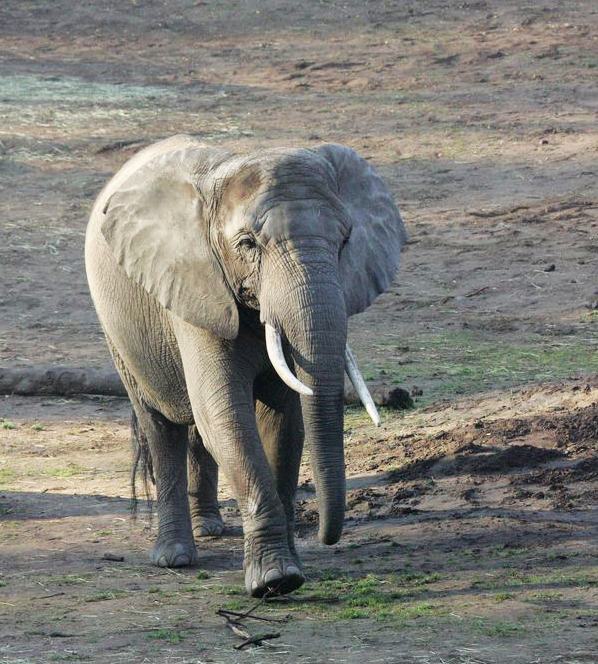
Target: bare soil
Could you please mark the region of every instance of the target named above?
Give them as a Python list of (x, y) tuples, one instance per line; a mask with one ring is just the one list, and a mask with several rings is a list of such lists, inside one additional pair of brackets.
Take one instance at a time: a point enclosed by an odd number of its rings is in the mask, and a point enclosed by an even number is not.
[[(250, 608), (242, 588), (242, 539), (238, 512), (225, 484), (220, 494), (227, 527), (224, 537), (200, 542), (200, 570), (164, 570), (150, 567), (147, 552), (156, 530), (146, 506), (130, 521), (128, 403), (108, 396), (73, 399), (2, 397), (0, 408), (0, 662), (337, 662), (464, 663), (598, 662), (598, 316), (598, 129), (598, 7), (590, 0), (569, 3), (465, 2), (310, 2), (106, 2), (101, 5), (7, 0), (0, 5), (0, 266), (0, 361), (3, 366), (70, 365), (108, 368), (110, 361), (88, 296), (82, 258), (86, 218), (94, 198), (110, 174), (143, 145), (182, 131), (230, 149), (340, 141), (376, 163), (396, 197), (411, 234), (399, 278), (389, 291), (351, 323), (350, 342), (370, 384), (404, 386), (417, 401), (410, 412), (385, 411), (382, 429), (373, 429), (361, 409), (346, 410), (348, 494), (347, 531), (338, 547), (317, 545), (317, 509), (307, 464), (302, 471), (297, 535), (310, 582), (290, 600), (270, 600), (255, 611), (287, 622), (249, 626), (253, 632), (281, 631), (272, 648), (232, 649), (239, 641), (215, 610)], [(123, 562), (104, 559), (106, 552), (125, 557)]]

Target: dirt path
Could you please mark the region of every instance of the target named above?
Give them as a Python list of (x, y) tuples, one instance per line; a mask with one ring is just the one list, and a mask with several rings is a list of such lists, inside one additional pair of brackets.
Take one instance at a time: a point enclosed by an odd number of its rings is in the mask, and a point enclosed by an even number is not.
[[(350, 342), (370, 383), (402, 384), (416, 396), (418, 409), (404, 416), (386, 412), (383, 430), (371, 430), (360, 411), (347, 411), (346, 434), (350, 485), (347, 533), (339, 547), (324, 549), (315, 544), (315, 507), (306, 469), (300, 503), (300, 546), (311, 582), (293, 603), (269, 603), (262, 612), (291, 617), (276, 649), (237, 653), (216, 608), (250, 606), (241, 592), (241, 543), (238, 516), (224, 486), (221, 495), (229, 528), (225, 538), (203, 544), (201, 569), (175, 573), (149, 567), (146, 552), (152, 537), (146, 511), (133, 526), (128, 520), (128, 406), (117, 398), (0, 400), (0, 662), (170, 662), (289, 661), (505, 663), (598, 662), (597, 438), (596, 431), (598, 208), (598, 40), (598, 8), (591, 0), (569, 3), (466, 2), (286, 2), (105, 2), (100, 11), (84, 4), (8, 0), (0, 4), (0, 321), (0, 363), (5, 366), (53, 364), (105, 367), (111, 364), (89, 299), (82, 260), (83, 234), (90, 205), (108, 176), (141, 146), (172, 133), (187, 132), (228, 148), (338, 142), (352, 146), (378, 166), (393, 190), (412, 235), (398, 282), (351, 325)], [(123, 563), (102, 560), (107, 551), (125, 556)]]

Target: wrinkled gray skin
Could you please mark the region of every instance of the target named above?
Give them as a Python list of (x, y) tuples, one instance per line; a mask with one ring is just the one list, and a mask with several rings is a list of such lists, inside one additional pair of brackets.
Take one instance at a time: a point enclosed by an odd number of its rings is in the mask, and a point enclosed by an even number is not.
[[(345, 500), (343, 445), (343, 375), (348, 316), (363, 310), (388, 286), (398, 267), (398, 255), (406, 237), (403, 223), (385, 185), (368, 163), (347, 147), (326, 144), (317, 149), (271, 149), (238, 155), (206, 146), (187, 136), (176, 136), (144, 149), (121, 169), (100, 194), (93, 209), (86, 237), (86, 264), (91, 293), (115, 363), (130, 396), (139, 425), (149, 445), (157, 487), (159, 532), (150, 557), (157, 566), (185, 566), (198, 561), (193, 536), (219, 534), (223, 528), (216, 497), (217, 467), (223, 471), (235, 495), (242, 515), (245, 541), (245, 577), (248, 593), (260, 597), (270, 588), (289, 593), (305, 581), (294, 543), (294, 501), (304, 437), (309, 445), (320, 511), (320, 541), (332, 545), (341, 537)], [(264, 341), (264, 323), (274, 326), (282, 334), (288, 364), (314, 396), (300, 396), (283, 384), (270, 363)]]

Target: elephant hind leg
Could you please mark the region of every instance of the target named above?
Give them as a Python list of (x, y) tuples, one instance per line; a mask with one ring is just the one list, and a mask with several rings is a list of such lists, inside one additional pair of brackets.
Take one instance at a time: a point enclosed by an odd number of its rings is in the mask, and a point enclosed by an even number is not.
[(158, 536), (151, 553), (151, 562), (162, 567), (177, 567), (191, 565), (197, 563), (197, 554), (193, 537), (187, 489), (187, 426), (175, 424), (164, 417), (161, 413), (146, 405), (136, 394), (129, 392), (137, 421), (138, 435), (141, 440), (146, 440), (151, 460), (157, 491)]
[(196, 538), (221, 535), (223, 530), (223, 523), (218, 504), (217, 494), (218, 478), (218, 467), (214, 459), (205, 448), (203, 441), (195, 425), (188, 427), (188, 492), (192, 523), (193, 533)]
[(140, 470), (145, 498), (151, 507), (151, 494), (150, 483), (155, 485), (155, 480), (151, 455), (147, 439), (140, 427), (138, 419), (134, 409), (133, 408), (131, 416), (131, 442), (133, 462), (131, 473), (132, 511), (134, 519), (137, 515), (137, 508), (138, 502), (136, 484), (137, 486), (137, 476)]

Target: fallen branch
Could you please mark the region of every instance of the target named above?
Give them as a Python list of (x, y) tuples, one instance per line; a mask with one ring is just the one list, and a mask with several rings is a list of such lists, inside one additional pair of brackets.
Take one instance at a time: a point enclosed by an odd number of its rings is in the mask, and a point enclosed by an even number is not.
[[(98, 369), (60, 366), (51, 367), (0, 368), (0, 394), (11, 394), (23, 396), (52, 396), (97, 395), (127, 397), (127, 394), (118, 374), (113, 369)], [(413, 402), (408, 392), (402, 388), (382, 385), (372, 389), (373, 401), (379, 406), (400, 409), (413, 408)], [(343, 399), (347, 405), (356, 405), (360, 403), (358, 395), (352, 387), (346, 387)]]
[(277, 587), (268, 590), (260, 600), (246, 611), (242, 613), (223, 609), (217, 609), (216, 614), (226, 619), (226, 626), (238, 636), (244, 639), (243, 643), (234, 646), (235, 649), (240, 650), (249, 645), (262, 645), (270, 647), (275, 647), (267, 641), (281, 637), (279, 633), (270, 633), (252, 636), (246, 629), (242, 621), (247, 618), (272, 622), (285, 622), (282, 620), (271, 619), (253, 615), (256, 609), (264, 603), (268, 598), (277, 593)]
[(218, 609), (216, 613), (222, 617), (233, 616), (237, 619), (249, 618), (251, 619), (273, 623), (283, 623), (287, 621), (284, 619), (280, 619), (268, 618), (260, 616), (256, 616), (251, 614), (246, 613), (242, 613), (230, 610)]
[(235, 650), (240, 650), (249, 645), (255, 644), (256, 645), (271, 645), (266, 642), (269, 640), (275, 639), (280, 637), (280, 633), (266, 633), (268, 634), (257, 635), (250, 637), (244, 641), (240, 644), (234, 646)]
[(489, 286), (484, 286), (482, 287), (477, 289), (469, 293), (465, 294), (465, 298), (470, 298), (478, 295), (483, 293), (491, 287)]
[(232, 630), (234, 634), (244, 639), (250, 639), (251, 635), (236, 621), (233, 620), (226, 616), (224, 616), (227, 622), (226, 623), (227, 627)]
[(109, 369), (102, 369), (59, 367), (50, 368), (38, 367), (27, 367), (25, 368), (0, 368), (0, 394), (11, 394), (27, 396), (70, 396), (80, 394), (91, 394), (111, 396), (127, 396), (125, 389), (117, 373)]

